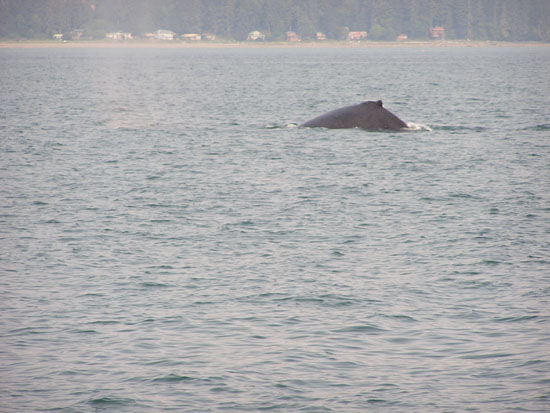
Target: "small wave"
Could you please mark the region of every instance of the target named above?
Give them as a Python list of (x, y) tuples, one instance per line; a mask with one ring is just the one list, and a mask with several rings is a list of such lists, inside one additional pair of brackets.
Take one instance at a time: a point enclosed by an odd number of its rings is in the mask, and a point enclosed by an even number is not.
[(479, 360), (484, 359), (501, 358), (505, 358), (514, 356), (514, 354), (512, 353), (483, 353), (479, 354), (467, 354), (459, 357), (462, 359)]
[(454, 193), (448, 193), (449, 197), (453, 198), (472, 199), (477, 199), (477, 200), (481, 199), (480, 197), (470, 194), (466, 193), (458, 192)]
[(269, 124), (264, 126), (265, 129), (288, 129), (297, 128), (298, 126), (298, 124), (294, 123), (290, 123), (286, 124), (281, 124), (283, 125), (277, 124)]
[(334, 332), (341, 333), (349, 333), (347, 332), (355, 333), (353, 332), (361, 333), (365, 333), (378, 334), (382, 332), (387, 331), (385, 329), (371, 325), (366, 324), (364, 325), (355, 325), (335, 330), (334, 331)]
[(538, 125), (524, 128), (523, 130), (528, 131), (546, 131), (550, 130), (550, 124), (540, 124)]
[(303, 296), (285, 296), (281, 297), (278, 295), (272, 299), (276, 302), (293, 302), (303, 304), (316, 304), (327, 307), (339, 307), (352, 305), (356, 303), (356, 301), (350, 297), (333, 294), (323, 294), (325, 295), (307, 297)]
[(86, 323), (88, 324), (95, 325), (109, 325), (120, 324), (120, 322), (115, 320), (100, 320), (96, 321)]
[(91, 405), (98, 406), (113, 406), (133, 404), (135, 403), (135, 400), (127, 398), (109, 397), (103, 397), (101, 398), (96, 398), (89, 401)]
[(497, 318), (493, 319), (493, 321), (498, 322), (520, 322), (534, 320), (539, 318), (539, 316), (535, 315), (529, 315), (527, 316), (506, 317)]
[(432, 131), (432, 128), (427, 125), (413, 122), (409, 122), (407, 123), (407, 127), (406, 129), (410, 131)]
[(159, 288), (167, 287), (171, 286), (168, 284), (157, 282), (153, 282), (149, 281), (151, 282), (143, 282), (139, 285), (142, 287), (147, 288)]
[(482, 132), (488, 130), (488, 128), (479, 126), (472, 127), (460, 126), (447, 125), (443, 125), (441, 126), (435, 126), (434, 128), (435, 130), (439, 130), (448, 131), (456, 133), (467, 132)]
[(193, 378), (189, 376), (174, 374), (169, 374), (169, 375), (153, 379), (154, 382), (177, 382), (188, 381), (193, 380)]
[(61, 223), (61, 222), (55, 219), (49, 219), (51, 220), (44, 221), (44, 223), (49, 224), (57, 224)]
[(91, 329), (74, 329), (69, 331), (72, 333), (77, 334), (95, 334), (99, 333), (95, 330)]
[(381, 316), (387, 318), (405, 322), (416, 322), (418, 321), (414, 318), (410, 316), (402, 314), (381, 314)]

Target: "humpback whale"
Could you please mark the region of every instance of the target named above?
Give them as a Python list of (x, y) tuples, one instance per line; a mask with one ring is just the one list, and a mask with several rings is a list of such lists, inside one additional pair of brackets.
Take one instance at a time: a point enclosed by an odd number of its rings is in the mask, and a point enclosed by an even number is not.
[(337, 109), (327, 112), (300, 125), (300, 127), (321, 127), (333, 129), (358, 128), (369, 130), (399, 130), (407, 127), (407, 124), (392, 113), (385, 109), (381, 100), (375, 101), (366, 101), (358, 104)]

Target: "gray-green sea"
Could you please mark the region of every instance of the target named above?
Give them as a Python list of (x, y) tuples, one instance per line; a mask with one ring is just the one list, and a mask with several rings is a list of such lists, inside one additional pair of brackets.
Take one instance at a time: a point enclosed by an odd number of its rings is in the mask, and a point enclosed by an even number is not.
[[(550, 402), (550, 47), (427, 48), (109, 49), (0, 49), (0, 412), (46, 411), (75, 412), (233, 411), (318, 412), (458, 412), (549, 411)], [(411, 126), (407, 132), (375, 132), (300, 128), (295, 126), (330, 109), (376, 99)]]

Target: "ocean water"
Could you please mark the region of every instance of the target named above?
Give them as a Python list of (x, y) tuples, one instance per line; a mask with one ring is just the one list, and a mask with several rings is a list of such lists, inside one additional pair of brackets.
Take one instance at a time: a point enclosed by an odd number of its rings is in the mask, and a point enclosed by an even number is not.
[[(120, 412), (207, 411), (347, 412), (384, 411), (492, 412), (550, 411), (550, 47), (486, 48), (236, 49), (27, 49), (0, 51), (0, 411)], [(412, 127), (410, 132), (375, 132), (300, 128), (295, 125), (336, 107), (377, 99)]]

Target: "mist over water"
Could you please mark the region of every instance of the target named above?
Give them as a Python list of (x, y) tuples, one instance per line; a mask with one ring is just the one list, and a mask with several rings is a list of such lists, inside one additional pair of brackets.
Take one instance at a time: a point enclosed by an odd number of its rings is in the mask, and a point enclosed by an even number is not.
[[(0, 50), (0, 246), (0, 411), (259, 411), (361, 412), (366, 411), (547, 411), (550, 407), (550, 318), (549, 235), (550, 229), (549, 48), (321, 49), (61, 49)], [(408, 132), (374, 132), (299, 128), (295, 125), (336, 107), (377, 99), (412, 127)]]

